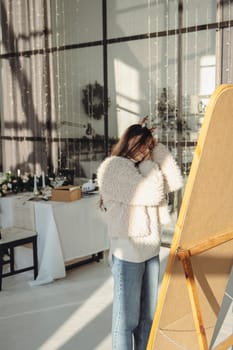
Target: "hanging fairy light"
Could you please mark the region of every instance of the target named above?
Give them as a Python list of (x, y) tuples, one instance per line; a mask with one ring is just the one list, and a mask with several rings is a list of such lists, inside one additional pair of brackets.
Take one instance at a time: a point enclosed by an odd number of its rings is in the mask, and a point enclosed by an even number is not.
[[(177, 123), (177, 119), (178, 101), (178, 88), (179, 90), (178, 81), (179, 81), (178, 76), (178, 60), (180, 60), (178, 46), (178, 36), (179, 34), (177, 33), (175, 38), (174, 51), (174, 58), (176, 58), (176, 60), (174, 64), (174, 124), (176, 127)], [(178, 128), (174, 127), (173, 134), (173, 142), (174, 140), (173, 147), (173, 154), (176, 159), (177, 157), (177, 145), (178, 141), (177, 136), (177, 129)], [(177, 13), (175, 17), (175, 27), (178, 31), (179, 26), (178, 15), (179, 17), (178, 6), (177, 9)]]
[[(90, 137), (89, 141), (90, 157), (90, 174), (91, 172), (92, 167), (93, 153), (93, 134), (92, 131)], [(91, 104), (94, 99), (94, 94), (93, 96), (94, 90), (93, 88), (91, 91), (91, 97), (90, 95), (91, 102)], [(90, 122), (91, 126), (91, 130), (93, 130), (93, 115), (91, 115)], [(91, 58), (91, 55), (90, 56)]]
[[(95, 89), (91, 88), (88, 94), (88, 105), (91, 106), (89, 110), (89, 119), (90, 117), (89, 124), (89, 128), (90, 132), (88, 132), (88, 141), (86, 147), (88, 148), (88, 152), (86, 155), (86, 159), (89, 163), (89, 173), (91, 174), (93, 163), (93, 156), (94, 152), (93, 147), (93, 104), (95, 96), (94, 94), (94, 90)], [(93, 66), (89, 63), (89, 61), (93, 56), (91, 53), (92, 48), (91, 47), (87, 47), (87, 58), (86, 62), (88, 63), (86, 67), (86, 79), (89, 83), (90, 84), (91, 77), (92, 75), (90, 69), (88, 68)], [(89, 37), (89, 29), (87, 25), (86, 29), (87, 37)]]
[[(185, 56), (184, 63), (184, 75), (185, 79), (183, 79), (183, 92), (184, 90), (183, 97), (183, 104), (182, 113), (183, 111), (182, 120), (183, 122), (183, 118), (187, 123), (187, 116), (188, 108), (187, 104), (188, 98), (188, 79), (185, 77), (188, 77), (189, 67), (190, 62), (189, 62), (188, 58), (189, 50), (189, 37), (188, 30), (186, 30), (184, 37), (183, 35), (184, 41), (184, 58)], [(184, 138), (184, 145), (182, 151), (182, 157), (183, 173), (185, 177), (187, 174), (188, 151), (187, 142), (188, 141), (186, 135), (185, 130), (183, 130), (184, 134), (182, 135)], [(188, 13), (187, 7), (188, 9), (188, 1), (186, 1), (186, 4), (184, 4), (183, 16), (186, 28), (190, 27), (189, 26)], [(195, 76), (196, 78), (196, 73)]]
[(151, 11), (151, 5), (150, 0), (148, 0), (147, 8), (148, 12), (147, 31), (148, 39), (147, 44), (148, 42), (148, 95), (149, 109), (148, 113), (149, 119), (150, 126), (151, 125), (152, 117), (152, 110), (151, 106), (152, 102), (152, 71), (151, 52), (151, 15), (150, 17)]
[[(42, 24), (44, 21), (43, 16), (41, 12), (37, 12), (38, 23), (40, 23), (41, 30), (43, 29), (44, 33), (42, 49), (42, 54), (36, 56), (38, 61), (39, 68), (38, 71), (35, 69), (36, 75), (38, 72), (42, 72), (42, 76), (41, 83), (40, 93), (37, 90), (36, 94), (39, 98), (36, 104), (37, 108), (38, 121), (41, 125), (41, 133), (42, 139), (45, 139), (45, 146), (40, 148), (42, 153), (39, 157), (42, 161), (40, 172), (46, 171), (47, 162), (45, 161), (46, 157), (49, 153), (49, 145), (51, 141), (49, 139), (49, 133), (47, 119), (52, 117), (48, 113), (48, 108), (49, 104), (48, 97), (49, 99), (48, 91), (49, 87), (48, 85), (49, 73), (47, 64), (46, 41), (46, 28)], [(40, 40), (35, 40), (35, 48), (40, 48), (40, 44), (41, 44)], [(39, 112), (40, 105), (42, 110)], [(40, 79), (37, 75), (37, 81)], [(42, 8), (39, 9), (42, 11)]]
[[(61, 102), (62, 94), (61, 96), (60, 69), (59, 46), (60, 45), (59, 24), (59, 18), (60, 16), (58, 6), (58, 0), (55, 0), (55, 36), (56, 58), (55, 56), (56, 62), (56, 75), (55, 88), (57, 92), (57, 112), (56, 110), (57, 116), (57, 125), (61, 125), (62, 118), (61, 115)], [(59, 169), (61, 167), (62, 155), (62, 144), (61, 140), (62, 136), (62, 132), (61, 128), (58, 128), (58, 163), (57, 165)], [(57, 169), (54, 169), (55, 174)]]
[[(198, 53), (197, 55), (198, 47), (198, 33), (197, 29), (196, 30), (195, 32), (194, 47), (195, 58), (194, 63), (194, 93), (197, 97), (199, 93), (198, 88), (197, 75), (198, 77)], [(195, 125), (198, 125), (200, 122), (198, 112), (196, 107), (194, 111), (195, 112), (194, 116), (195, 120)], [(196, 27), (197, 28), (198, 22), (198, 16), (196, 12), (195, 19), (195, 25)]]
[[(165, 87), (166, 91), (166, 101), (165, 99), (166, 107), (166, 126), (168, 126), (169, 122), (168, 109), (168, 105), (169, 101), (168, 96), (169, 76), (169, 56), (168, 58), (169, 52), (169, 34), (168, 36), (169, 26), (168, 16), (169, 6), (169, 0), (166, 0), (165, 13), (165, 17), (166, 35), (166, 40), (165, 59), (165, 63), (164, 68), (165, 66), (166, 85)], [(166, 128), (166, 143), (168, 146), (168, 128)]]
[[(66, 121), (67, 122), (71, 118), (72, 120), (72, 115), (70, 114), (69, 107), (69, 102), (68, 98), (69, 94), (69, 90), (70, 86), (68, 86), (68, 81), (71, 81), (68, 77), (68, 66), (67, 62), (68, 56), (65, 50), (60, 53), (61, 58), (63, 58), (60, 65), (62, 69), (62, 81), (60, 82), (61, 86), (62, 94), (62, 110), (61, 115), (62, 121)], [(66, 159), (65, 164), (60, 164), (60, 171), (62, 167), (63, 168), (70, 168), (71, 153), (70, 151), (71, 147), (70, 142), (71, 136), (70, 138), (70, 133), (73, 134), (72, 129), (74, 128), (67, 128), (65, 129), (66, 133), (65, 135), (66, 141)], [(60, 2), (61, 6), (60, 12), (61, 26), (63, 28), (60, 45), (64, 47), (65, 47), (66, 43), (66, 34), (65, 15), (64, 0)]]
[(231, 48), (231, 44), (230, 46), (231, 40), (231, 24), (230, 26), (231, 18), (231, 6), (232, 1), (228, 0), (228, 27), (226, 30), (226, 44), (227, 58), (226, 77), (226, 81), (228, 84), (232, 83), (232, 77), (231, 79), (232, 69), (232, 65)]
[[(159, 89), (159, 68), (158, 70), (159, 62), (159, 55), (158, 36), (159, 26), (158, 22), (159, 16), (154, 16), (155, 24), (155, 28), (156, 36), (154, 40), (155, 54), (154, 56), (155, 64), (154, 63), (155, 69), (154, 73), (155, 77), (154, 79), (155, 81), (155, 99), (153, 115), (153, 125), (151, 126), (155, 126), (157, 127), (155, 131), (156, 133), (156, 137), (159, 138), (159, 131), (160, 131), (158, 111)], [(155, 7), (155, 14), (159, 13), (159, 0), (156, 0)]]
[[(81, 122), (80, 118), (81, 114), (81, 102), (80, 104), (81, 98), (81, 82), (80, 65), (78, 60), (77, 64), (77, 68), (76, 73), (77, 75), (75, 79), (72, 79), (73, 82), (75, 81), (78, 82), (78, 87), (77, 91), (79, 92), (79, 102), (77, 107), (76, 102), (77, 98), (75, 95), (73, 91), (77, 89), (73, 89), (73, 84), (72, 85), (72, 96), (73, 104), (72, 102), (73, 109), (72, 114), (75, 115), (77, 110), (79, 118), (78, 121)], [(75, 148), (74, 146), (75, 153), (77, 156), (77, 158), (75, 162), (76, 164), (77, 174), (75, 174), (79, 177), (81, 177), (81, 168), (80, 164), (81, 156), (81, 146), (82, 148), (81, 140), (82, 128), (78, 128), (77, 130), (78, 138), (78, 142), (75, 142)], [(77, 4), (75, 9), (76, 13), (76, 17), (78, 20), (78, 14), (79, 10), (78, 1), (77, 0), (76, 4)], [(75, 78), (75, 74), (73, 71), (72, 73)]]
[(207, 6), (206, 11), (206, 21), (207, 25), (206, 34), (206, 46), (205, 44), (206, 50), (206, 56), (210, 55), (209, 54), (210, 47), (209, 46), (209, 41), (210, 43), (209, 37), (210, 33), (209, 28), (209, 6)]
[[(199, 42), (198, 37), (199, 33), (197, 29), (198, 27), (199, 19), (198, 14), (198, 10), (199, 9), (195, 8), (195, 24), (194, 43), (194, 47), (193, 45), (194, 53), (194, 69), (193, 84), (194, 88), (193, 95), (195, 97), (194, 101), (196, 101), (195, 104), (194, 115), (195, 121), (195, 125), (199, 125), (197, 124), (200, 123), (200, 116), (196, 105), (199, 101), (199, 94), (200, 94), (198, 82), (199, 65), (199, 61), (198, 46)], [(185, 149), (186, 153), (186, 175), (188, 175), (190, 169), (190, 165), (192, 161), (194, 153), (194, 149), (193, 147), (189, 147)]]

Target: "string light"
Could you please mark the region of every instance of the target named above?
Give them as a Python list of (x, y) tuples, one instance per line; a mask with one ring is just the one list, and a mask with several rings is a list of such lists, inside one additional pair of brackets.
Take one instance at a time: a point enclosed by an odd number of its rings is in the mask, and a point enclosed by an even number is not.
[[(165, 62), (165, 66), (164, 64), (165, 69), (166, 83), (165, 89), (166, 93), (166, 125), (168, 126), (169, 119), (168, 116), (168, 66), (169, 62), (168, 62), (169, 44), (169, 37), (168, 33), (169, 29), (168, 17), (169, 5), (169, 0), (166, 0), (165, 15), (166, 36), (166, 43)], [(166, 135), (167, 141), (166, 139), (166, 144), (168, 144), (168, 128), (166, 128)]]
[[(156, 36), (154, 41), (155, 53), (155, 95), (154, 114), (154, 126), (157, 126), (156, 132), (156, 136), (159, 140), (159, 121), (158, 110), (159, 90), (159, 68), (158, 70), (159, 64), (159, 47), (158, 42), (159, 20), (159, 16), (155, 16), (155, 26)], [(155, 9), (155, 13), (159, 13), (159, 0), (156, 0)]]
[[(178, 35), (177, 33), (174, 39), (174, 52), (173, 54), (175, 59), (174, 60), (173, 68), (174, 74), (174, 124), (177, 125), (177, 115), (178, 97), (178, 58), (179, 60), (178, 53)], [(177, 155), (177, 130), (175, 127), (173, 132), (174, 146), (174, 153), (173, 151), (175, 158)], [(175, 28), (178, 28), (178, 15), (176, 15), (174, 25), (175, 23)]]
[[(189, 38), (190, 40), (189, 34), (187, 29), (182, 39), (184, 39), (184, 58), (185, 56), (184, 63), (184, 73), (183, 78), (184, 76), (183, 83), (183, 92), (184, 90), (183, 97), (182, 120), (183, 126), (182, 135), (184, 142), (184, 146), (182, 149), (182, 159), (183, 173), (185, 177), (187, 174), (187, 166), (188, 158), (187, 156), (189, 148), (187, 145), (188, 140), (187, 139), (186, 130), (188, 109), (187, 103), (188, 101), (188, 85), (189, 79), (188, 81), (189, 71), (189, 65), (190, 63), (188, 58), (189, 56)], [(187, 28), (189, 27), (188, 6), (188, 2), (187, 0), (183, 8), (183, 12), (185, 21), (185, 27)], [(194, 66), (196, 61), (197, 60), (194, 60)], [(194, 79), (195, 81), (195, 76)]]
[[(55, 36), (56, 56), (56, 73), (55, 77), (56, 77), (55, 87), (57, 91), (57, 112), (56, 110), (57, 116), (57, 125), (61, 125), (62, 118), (61, 115), (61, 100), (62, 94), (61, 94), (60, 73), (60, 63), (59, 50), (60, 40), (58, 28), (59, 28), (59, 16), (58, 4), (57, 0), (55, 0)], [(60, 126), (58, 129), (58, 162), (57, 167), (59, 168), (61, 167), (62, 155), (62, 148), (61, 135), (62, 131)], [(54, 169), (55, 174), (57, 169)]]
[(226, 52), (227, 57), (226, 80), (226, 81), (229, 85), (232, 81), (231, 77), (232, 71), (232, 67), (231, 50), (231, 44), (230, 46), (231, 40), (231, 27), (230, 23), (231, 17), (231, 6), (232, 1), (228, 0), (228, 27), (226, 30), (226, 34), (227, 38), (226, 39), (226, 48), (227, 54)]
[(150, 15), (151, 11), (151, 7), (150, 0), (148, 0), (147, 8), (148, 12), (148, 19), (147, 23), (148, 27), (147, 29), (148, 35), (148, 74), (148, 93), (149, 111), (148, 113), (149, 117), (150, 124), (151, 126), (152, 118), (152, 110), (151, 106), (152, 102), (152, 71), (151, 52), (151, 17)]

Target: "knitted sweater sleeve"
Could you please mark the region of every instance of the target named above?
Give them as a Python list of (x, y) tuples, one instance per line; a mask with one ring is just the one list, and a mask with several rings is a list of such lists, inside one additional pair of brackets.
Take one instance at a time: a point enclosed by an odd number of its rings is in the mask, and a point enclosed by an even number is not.
[(155, 206), (159, 204), (164, 197), (163, 176), (156, 163), (149, 160), (144, 161), (140, 165), (140, 169), (136, 168), (132, 161), (121, 157), (109, 157), (98, 167), (97, 176), (99, 188), (104, 200), (111, 200), (130, 205)]
[(183, 180), (181, 174), (181, 172), (175, 160), (172, 155), (168, 150), (163, 144), (159, 143), (154, 149), (153, 152), (152, 157), (154, 161), (158, 163), (161, 170), (163, 174), (165, 182), (165, 189), (166, 193), (175, 191), (181, 188), (183, 184)]

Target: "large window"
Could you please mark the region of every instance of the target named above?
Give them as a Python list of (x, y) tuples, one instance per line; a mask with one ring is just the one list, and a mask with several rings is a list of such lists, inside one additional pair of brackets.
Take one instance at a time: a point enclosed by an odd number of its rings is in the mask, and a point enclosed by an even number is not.
[(231, 1), (193, 0), (147, 0), (143, 1), (101, 0), (52, 0), (32, 2), (1, 0), (1, 50), (0, 59), (1, 143), (0, 170), (4, 172), (9, 170), (34, 173), (72, 171), (76, 178), (88, 178), (92, 176), (101, 160), (106, 156), (112, 145), (127, 126), (137, 121), (145, 115), (149, 116), (150, 124), (156, 126), (157, 138), (171, 149), (182, 168), (184, 175), (188, 174), (195, 146), (207, 103), (217, 84), (232, 82), (232, 28), (233, 14)]

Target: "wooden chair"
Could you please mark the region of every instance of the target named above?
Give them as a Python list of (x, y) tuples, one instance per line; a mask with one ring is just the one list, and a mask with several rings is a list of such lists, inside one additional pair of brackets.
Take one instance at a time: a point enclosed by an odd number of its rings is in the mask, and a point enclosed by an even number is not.
[[(1, 231), (0, 242), (0, 292), (2, 289), (2, 278), (6, 277), (27, 271), (34, 270), (34, 279), (36, 279), (38, 272), (37, 244), (37, 233), (33, 231), (25, 229), (14, 227), (5, 228), (0, 230)], [(15, 247), (24, 245), (32, 242), (33, 256), (33, 265), (31, 266), (19, 269), (15, 269), (15, 265), (14, 250)], [(10, 265), (10, 271), (3, 274), (3, 265), (8, 264)], [(8, 257), (5, 261), (4, 256)]]

